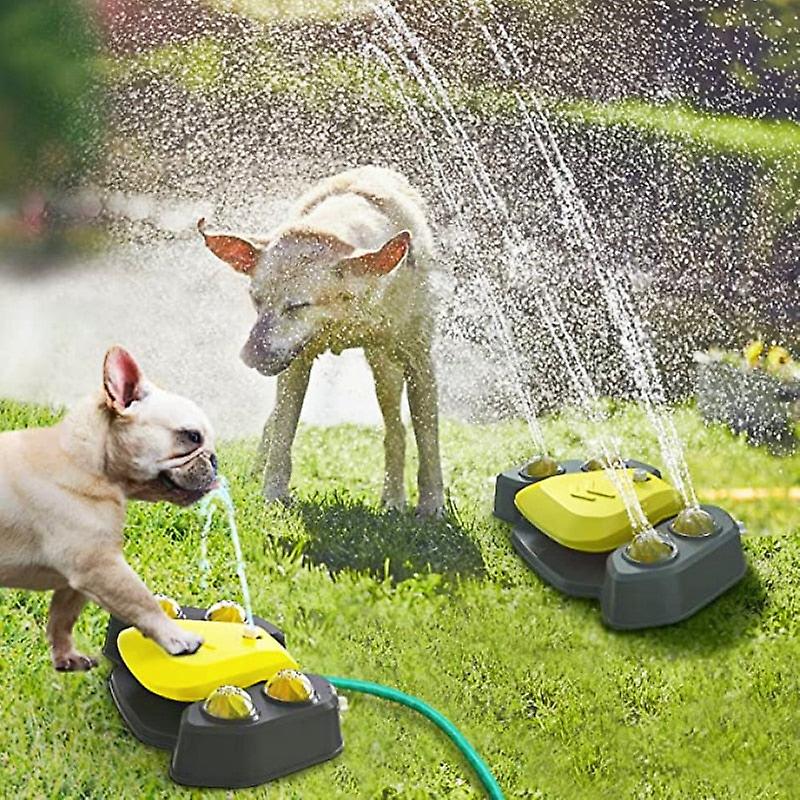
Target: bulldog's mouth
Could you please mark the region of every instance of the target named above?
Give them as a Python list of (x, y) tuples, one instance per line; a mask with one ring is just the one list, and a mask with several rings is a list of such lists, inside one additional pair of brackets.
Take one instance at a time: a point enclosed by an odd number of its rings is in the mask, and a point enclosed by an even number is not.
[(219, 486), (219, 482), (217, 478), (212, 481), (203, 489), (191, 489), (184, 487), (179, 484), (172, 478), (167, 470), (163, 470), (158, 476), (161, 483), (171, 494), (180, 497), (181, 501), (190, 504), (199, 500), (209, 492), (215, 489)]

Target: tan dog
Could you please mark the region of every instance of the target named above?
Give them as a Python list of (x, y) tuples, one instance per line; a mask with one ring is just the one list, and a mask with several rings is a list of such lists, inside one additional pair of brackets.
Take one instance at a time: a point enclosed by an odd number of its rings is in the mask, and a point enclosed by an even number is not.
[(264, 236), (206, 232), (203, 219), (197, 224), (211, 252), (250, 278), (250, 294), (258, 316), (240, 356), (246, 365), (266, 375), (279, 375), (276, 405), (266, 425), (259, 452), (261, 468), (265, 467), (264, 495), (268, 501), (287, 498), (291, 473), (291, 449), (314, 358), (328, 349), (338, 353), (347, 348), (363, 347), (375, 379), (377, 397), (385, 423), (385, 462), (383, 503), (390, 508), (404, 507), (405, 428), (401, 420), (401, 394), (405, 383), (419, 454), (419, 515), (440, 515), (444, 507), (439, 447), (437, 390), (431, 352), (435, 303), (429, 283), (433, 241), (421, 198), (399, 173), (375, 167), (362, 167), (323, 180), (300, 199), (286, 221)]
[(14, 431), (0, 435), (0, 586), (53, 591), (47, 628), (54, 666), (60, 670), (84, 670), (96, 666), (96, 661), (75, 651), (71, 631), (87, 599), (93, 600), (114, 615), (133, 624), (172, 655), (195, 652), (203, 640), (181, 628), (165, 615), (159, 604), (122, 556), (122, 534), (128, 497), (151, 501), (166, 500), (185, 506), (197, 500), (215, 485), (216, 473), (213, 433), (203, 412), (189, 400), (157, 388), (145, 380), (135, 360), (122, 348), (111, 348), (104, 359), (104, 390), (74, 409), (60, 424), (49, 428)]

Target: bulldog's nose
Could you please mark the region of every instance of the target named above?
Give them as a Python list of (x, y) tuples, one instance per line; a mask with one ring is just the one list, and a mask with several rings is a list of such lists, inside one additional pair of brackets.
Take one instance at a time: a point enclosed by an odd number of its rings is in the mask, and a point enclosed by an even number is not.
[(216, 475), (218, 467), (218, 461), (217, 457), (213, 452), (210, 457), (210, 463), (215, 475)]

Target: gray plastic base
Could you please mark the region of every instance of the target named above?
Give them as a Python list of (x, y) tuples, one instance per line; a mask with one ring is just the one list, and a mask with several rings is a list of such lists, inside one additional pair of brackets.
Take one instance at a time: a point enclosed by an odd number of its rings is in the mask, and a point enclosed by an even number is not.
[[(169, 775), (178, 783), (191, 786), (234, 789), (255, 786), (332, 758), (343, 749), (337, 696), (334, 688), (322, 677), (308, 674), (317, 695), (313, 702), (302, 704), (281, 703), (265, 697), (262, 682), (248, 688), (257, 712), (256, 720), (249, 721), (216, 720), (202, 711), (202, 702), (184, 703), (163, 698), (145, 689), (122, 663), (116, 644), (117, 636), (127, 625), (112, 617), (107, 630), (104, 653), (115, 665), (109, 677), (109, 687), (113, 701), (127, 726), (138, 739), (149, 745), (173, 751)], [(283, 632), (257, 616), (253, 621), (284, 644)], [(204, 609), (184, 608), (185, 617), (199, 619), (204, 616)]]
[[(671, 538), (678, 549), (677, 557), (659, 565), (645, 566), (634, 564), (626, 558), (621, 547), (612, 552), (607, 561), (606, 577), (600, 599), (604, 621), (611, 627), (619, 629), (633, 629), (671, 624), (690, 617), (739, 581), (745, 574), (747, 567), (741, 544), (739, 527), (735, 520), (723, 510), (714, 506), (701, 506), (712, 515), (719, 530), (708, 537), (686, 537), (672, 534)], [(669, 532), (669, 521), (657, 526), (660, 531)]]
[[(600, 600), (603, 621), (610, 627), (623, 630), (653, 627), (673, 624), (689, 617), (710, 603), (745, 576), (746, 568), (738, 524), (727, 512), (714, 506), (702, 505), (714, 518), (718, 530), (708, 537), (685, 537), (671, 533), (671, 519), (659, 524), (656, 529), (668, 535), (677, 548), (676, 557), (657, 565), (635, 564), (626, 558), (623, 546), (609, 553), (586, 553), (567, 548), (548, 537), (524, 519), (513, 504), (513, 494), (533, 482), (519, 476), (519, 467), (498, 475), (495, 496), (495, 515), (513, 524), (511, 540), (519, 555), (543, 580), (566, 595)], [(655, 468), (635, 461), (626, 461), (627, 465), (645, 469), (661, 477)], [(568, 461), (561, 464), (569, 472), (580, 468), (580, 462)]]
[(170, 769), (171, 778), (182, 785), (205, 787), (240, 788), (258, 785), (332, 758), (342, 752), (343, 744), (339, 721), (338, 698), (332, 686), (320, 676), (308, 674), (317, 695), (316, 701), (305, 704), (280, 703), (265, 697), (262, 682), (247, 689), (253, 701), (258, 715), (255, 720), (244, 722), (219, 721), (208, 716), (202, 709), (202, 703), (192, 703), (183, 713)]

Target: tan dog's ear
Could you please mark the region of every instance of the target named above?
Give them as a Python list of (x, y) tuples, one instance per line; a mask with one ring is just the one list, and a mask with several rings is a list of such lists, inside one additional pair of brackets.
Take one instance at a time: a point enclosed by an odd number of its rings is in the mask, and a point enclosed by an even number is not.
[(411, 242), (411, 235), (409, 231), (405, 230), (391, 239), (378, 250), (359, 253), (343, 261), (340, 266), (342, 270), (356, 276), (373, 275), (384, 275), (390, 273), (403, 259), (408, 253)]
[(225, 233), (211, 234), (205, 232), (205, 219), (201, 218), (197, 223), (198, 230), (204, 238), (206, 246), (219, 258), (227, 263), (236, 271), (247, 275), (251, 274), (256, 266), (260, 249), (259, 245), (240, 236)]
[(104, 362), (103, 380), (107, 406), (119, 413), (123, 412), (135, 401), (140, 400), (145, 396), (144, 381), (142, 373), (137, 363), (131, 354), (122, 347), (114, 346), (107, 351)]

